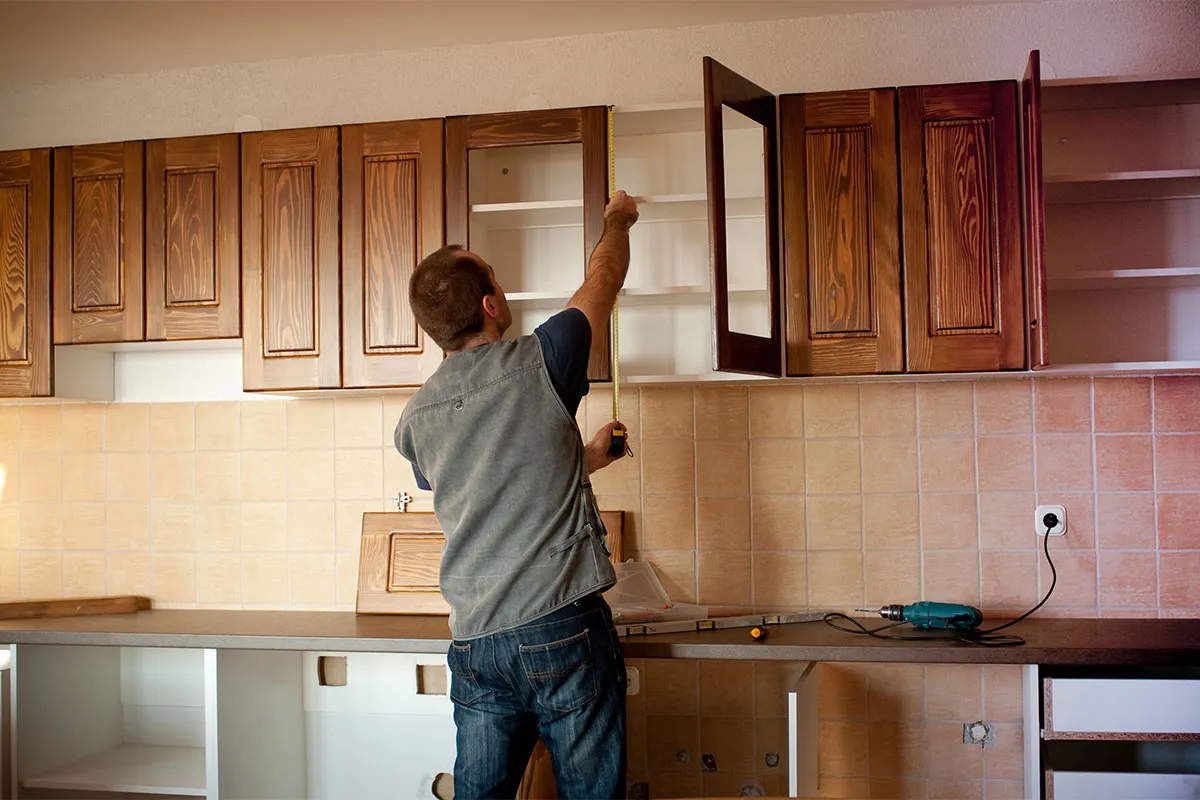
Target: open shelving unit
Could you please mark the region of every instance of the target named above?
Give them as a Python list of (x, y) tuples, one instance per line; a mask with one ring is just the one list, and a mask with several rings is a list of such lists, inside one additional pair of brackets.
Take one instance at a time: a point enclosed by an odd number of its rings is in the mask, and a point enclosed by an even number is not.
[(1043, 88), (1043, 148), (1045, 169), (1046, 257), (1053, 372), (1163, 372), (1200, 370), (1200, 77), (1171, 80), (1108, 82), (1048, 81)]
[(25, 789), (64, 790), (78, 792), (99, 792), (199, 797), (206, 797), (205, 756), (203, 747), (147, 745), (129, 745), (125, 744), (56, 768), (36, 777), (25, 779), (22, 784)]

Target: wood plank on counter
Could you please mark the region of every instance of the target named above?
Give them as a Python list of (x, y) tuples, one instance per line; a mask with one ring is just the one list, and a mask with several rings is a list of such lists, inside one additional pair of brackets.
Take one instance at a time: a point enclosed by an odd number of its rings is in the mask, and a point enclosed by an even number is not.
[[(836, 631), (819, 622), (774, 626), (768, 639), (759, 643), (750, 639), (746, 628), (631, 637), (621, 642), (627, 658), (684, 658), (689, 659), (1077, 665), (1192, 665), (1200, 663), (1200, 619), (1150, 620), (1038, 619), (1026, 621), (1007, 631), (1026, 638), (1026, 646), (1011, 648), (985, 648), (945, 642), (901, 642), (877, 640)], [(451, 641), (446, 616), (356, 615), (350, 612), (151, 610), (132, 614), (0, 622), (0, 643), (373, 652), (444, 653)]]

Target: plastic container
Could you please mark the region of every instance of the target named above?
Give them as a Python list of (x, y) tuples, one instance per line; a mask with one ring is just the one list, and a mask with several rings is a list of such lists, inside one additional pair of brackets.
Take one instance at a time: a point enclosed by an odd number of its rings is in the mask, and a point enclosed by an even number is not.
[(705, 605), (672, 602), (655, 573), (650, 561), (628, 561), (615, 565), (617, 583), (604, 595), (611, 608), (617, 623), (689, 620), (706, 619), (709, 608)]

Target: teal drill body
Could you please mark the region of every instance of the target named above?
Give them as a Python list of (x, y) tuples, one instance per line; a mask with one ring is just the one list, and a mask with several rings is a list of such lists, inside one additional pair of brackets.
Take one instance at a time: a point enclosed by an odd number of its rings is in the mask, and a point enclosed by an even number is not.
[(972, 630), (982, 624), (983, 616), (980, 610), (969, 605), (927, 601), (922, 601), (907, 605), (893, 605), (885, 606), (879, 611), (880, 615), (888, 619), (910, 622), (917, 629), (937, 629)]

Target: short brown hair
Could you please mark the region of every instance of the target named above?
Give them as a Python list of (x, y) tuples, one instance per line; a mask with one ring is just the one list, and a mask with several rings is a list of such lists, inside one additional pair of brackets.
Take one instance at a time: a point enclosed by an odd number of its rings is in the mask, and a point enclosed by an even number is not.
[(467, 251), (460, 245), (451, 244), (441, 248), (428, 256), (419, 263), (410, 280), (409, 291), (410, 304), (418, 325), (444, 350), (458, 350), (471, 337), (483, 330), (484, 320), (482, 301), (485, 296), (493, 295), (495, 290), (488, 270), (472, 257), (465, 255)]

